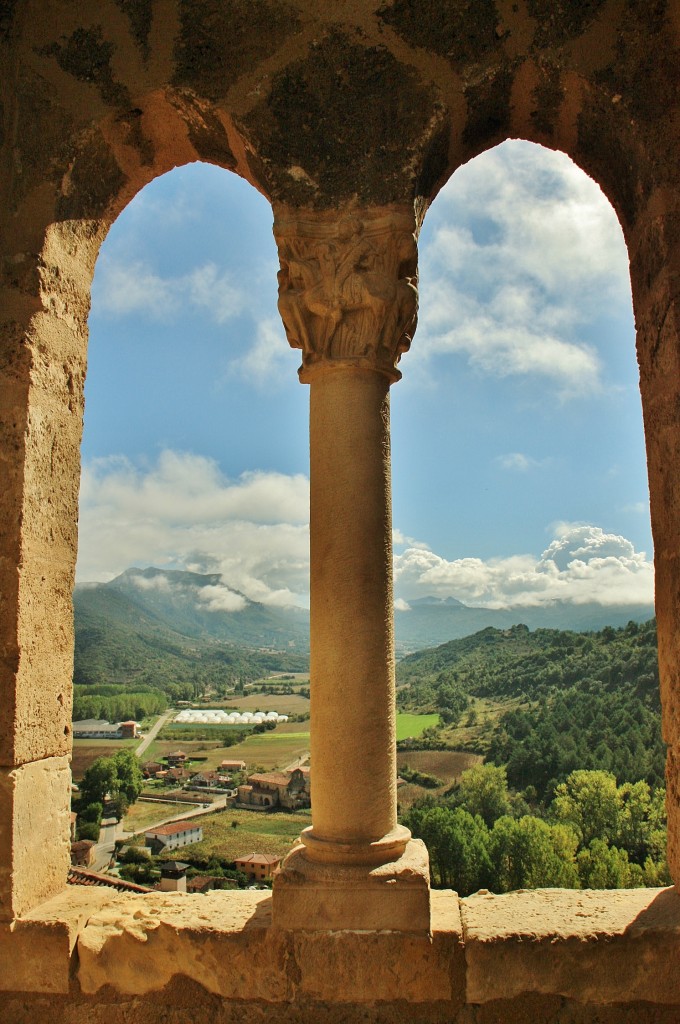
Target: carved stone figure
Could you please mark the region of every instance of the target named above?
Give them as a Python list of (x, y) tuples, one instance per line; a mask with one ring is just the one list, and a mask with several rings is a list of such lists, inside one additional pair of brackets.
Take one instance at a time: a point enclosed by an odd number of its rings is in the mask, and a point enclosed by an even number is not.
[(290, 345), (303, 351), (302, 380), (307, 381), (316, 368), (326, 368), (330, 365), (358, 365), (385, 373), (392, 381), (401, 377), (396, 367), (401, 354), (409, 348), (417, 324), (417, 259), (414, 216), (403, 211), (386, 209), (352, 212), (339, 217), (285, 209), (277, 212), (274, 229), (279, 251), (279, 309)]

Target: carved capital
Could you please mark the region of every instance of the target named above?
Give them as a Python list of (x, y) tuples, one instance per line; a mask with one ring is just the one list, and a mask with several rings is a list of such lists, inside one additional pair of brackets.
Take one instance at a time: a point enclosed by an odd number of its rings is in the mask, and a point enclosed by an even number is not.
[(275, 210), (274, 232), (280, 259), (278, 306), (290, 345), (303, 351), (300, 380), (309, 383), (317, 373), (340, 367), (356, 367), (381, 372), (392, 382), (402, 377), (395, 364), (409, 347), (417, 324), (417, 256), (415, 215), (404, 208), (379, 208), (326, 211), (280, 207)]

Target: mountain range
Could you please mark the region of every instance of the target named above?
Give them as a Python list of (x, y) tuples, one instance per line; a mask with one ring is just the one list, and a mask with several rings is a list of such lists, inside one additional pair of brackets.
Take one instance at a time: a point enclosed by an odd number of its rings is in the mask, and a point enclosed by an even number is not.
[[(241, 646), (259, 651), (280, 651), (303, 656), (309, 652), (309, 611), (295, 607), (277, 607), (252, 601), (236, 590), (227, 586), (219, 575), (153, 568), (130, 568), (109, 582), (77, 584), (74, 595), (77, 659), (102, 636), (114, 632), (152, 646), (162, 644), (184, 648), (188, 641), (197, 644)], [(654, 615), (653, 605), (604, 606), (599, 604), (577, 605), (558, 602), (546, 607), (527, 607), (498, 610), (470, 607), (453, 598), (426, 597), (411, 601), (408, 609), (395, 610), (396, 647), (398, 656), (470, 635), (489, 626), (504, 629), (522, 623), (531, 629), (548, 628), (588, 631), (625, 624), (631, 620), (643, 623)]]

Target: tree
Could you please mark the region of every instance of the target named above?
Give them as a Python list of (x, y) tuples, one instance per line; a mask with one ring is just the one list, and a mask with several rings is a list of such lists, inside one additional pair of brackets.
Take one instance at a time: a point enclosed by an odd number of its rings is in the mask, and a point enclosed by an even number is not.
[(428, 848), (435, 883), (442, 887), (452, 886), (463, 896), (489, 884), (491, 866), (487, 849), (488, 841), (488, 830), (480, 817), (474, 817), (462, 808), (450, 808), (438, 806), (411, 808), (405, 822), (415, 837), (422, 838)]
[(614, 841), (618, 835), (621, 800), (616, 784), (616, 779), (610, 772), (578, 770), (572, 772), (564, 783), (557, 786), (551, 808), (552, 815), (556, 821), (569, 825), (577, 834), (582, 846), (587, 847), (595, 839)]
[(124, 793), (119, 792), (113, 801), (113, 807), (114, 815), (117, 821), (121, 821), (125, 815), (129, 807), (129, 802)]
[(505, 768), (487, 763), (476, 765), (462, 773), (456, 795), (456, 803), (467, 810), (472, 816), (479, 815), (489, 829), (497, 819), (509, 812), (510, 805), (506, 773)]
[(590, 843), (588, 847), (580, 851), (577, 857), (578, 868), (582, 887), (586, 888), (603, 889), (625, 888), (643, 885), (642, 871), (632, 873), (627, 852), (609, 844), (606, 840), (595, 838)]
[(144, 786), (144, 778), (138, 759), (132, 750), (124, 749), (113, 756), (118, 782), (118, 791), (124, 795), (129, 803), (134, 803), (138, 798)]
[(113, 758), (102, 757), (95, 760), (86, 770), (80, 783), (81, 803), (86, 805), (96, 803), (103, 805), (105, 800), (109, 793), (113, 794), (117, 791), (118, 783), (117, 770)]
[(93, 802), (78, 811), (78, 820), (81, 822), (93, 822), (99, 827), (103, 813), (103, 805), (99, 802)]
[(97, 842), (99, 838), (100, 830), (100, 826), (98, 823), (91, 821), (82, 821), (84, 822), (78, 823), (77, 834), (79, 840), (90, 840)]
[(578, 840), (572, 832), (563, 826), (553, 826), (535, 817), (528, 815), (517, 820), (505, 815), (496, 821), (490, 834), (489, 850), (493, 868), (492, 888), (498, 893), (524, 888), (555, 886), (563, 888), (577, 888), (580, 881), (575, 862), (575, 856)]
[(96, 803), (103, 805), (108, 796), (115, 800), (121, 794), (130, 804), (136, 801), (144, 785), (143, 774), (137, 758), (131, 750), (121, 750), (112, 757), (104, 757), (96, 759), (85, 772), (80, 785), (81, 803), (85, 805)]

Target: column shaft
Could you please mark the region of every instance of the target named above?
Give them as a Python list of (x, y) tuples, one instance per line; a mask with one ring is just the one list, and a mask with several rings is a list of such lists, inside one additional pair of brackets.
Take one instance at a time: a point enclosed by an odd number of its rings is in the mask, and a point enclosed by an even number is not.
[(310, 432), (311, 466), (311, 731), (313, 836), (322, 841), (369, 844), (390, 834), (396, 827), (396, 783), (389, 409), (389, 382), (381, 373), (345, 368), (318, 375), (311, 385)]

